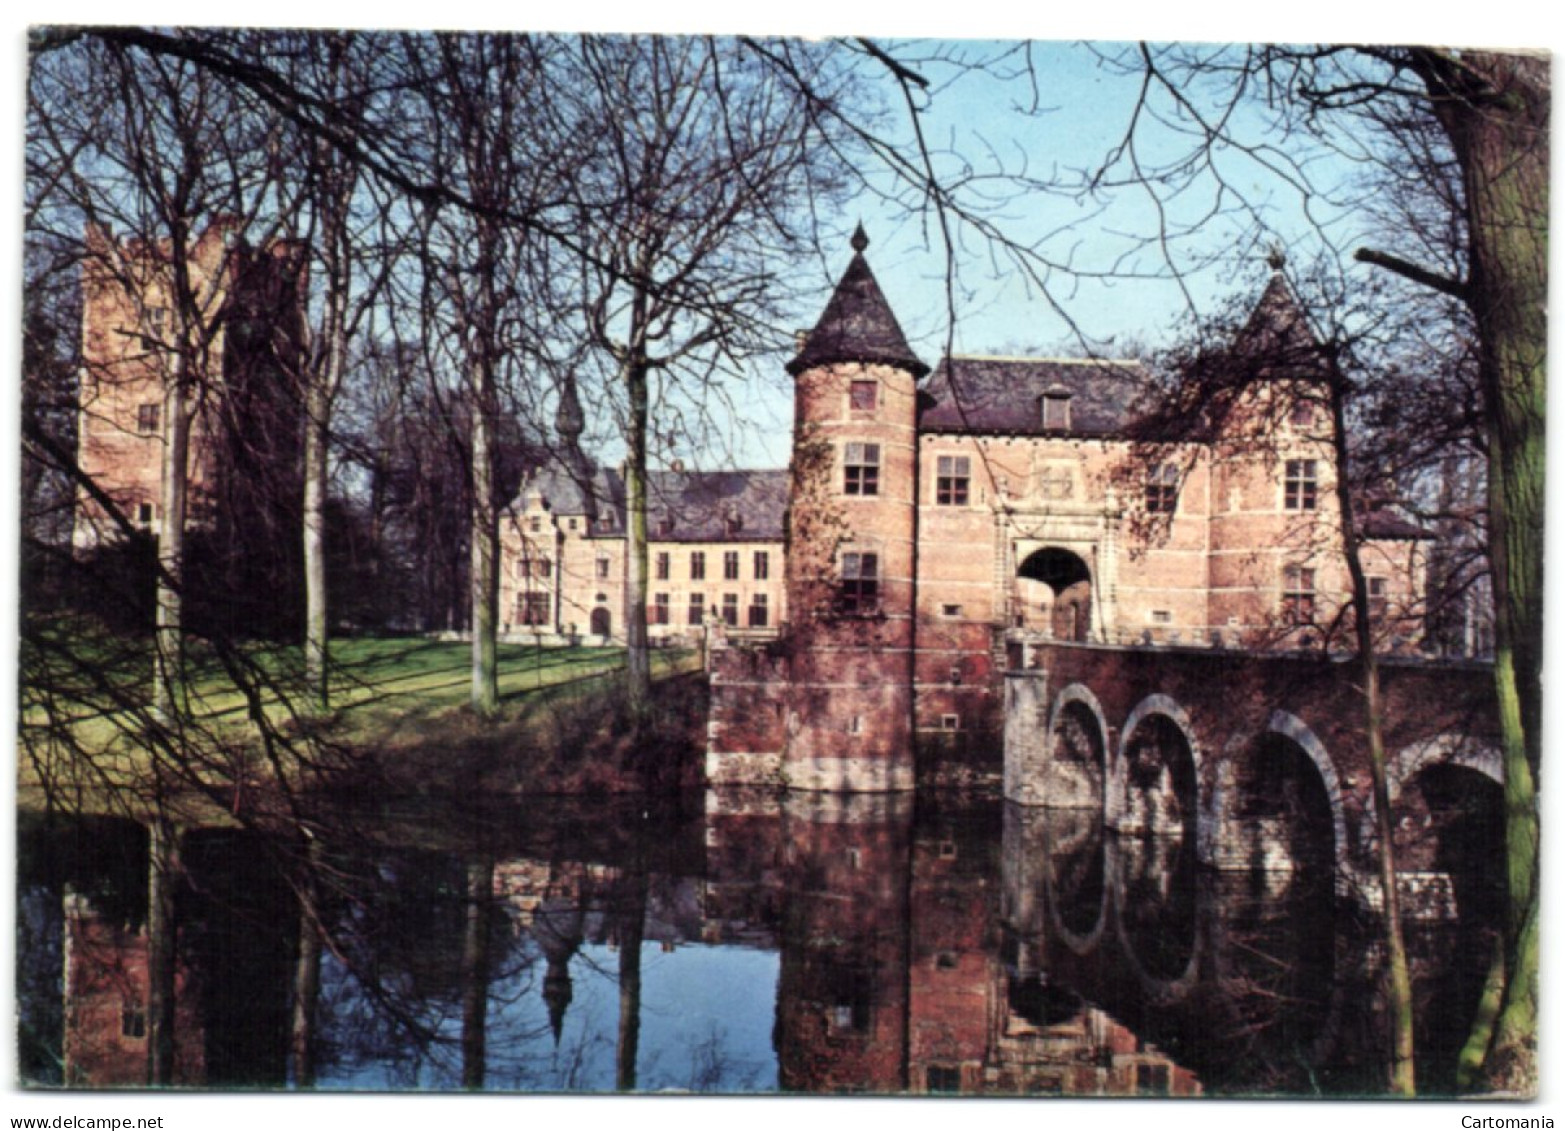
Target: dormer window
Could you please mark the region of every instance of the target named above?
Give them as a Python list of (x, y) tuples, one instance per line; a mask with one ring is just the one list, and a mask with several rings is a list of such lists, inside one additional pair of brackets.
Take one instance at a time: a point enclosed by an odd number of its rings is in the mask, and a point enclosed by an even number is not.
[(849, 409), (854, 412), (873, 412), (877, 406), (877, 382), (873, 380), (851, 380), (849, 388)]
[(1071, 425), (1070, 403), (1072, 394), (1070, 389), (1062, 384), (1055, 384), (1045, 391), (1041, 398), (1042, 426), (1047, 431), (1065, 431), (1070, 429)]

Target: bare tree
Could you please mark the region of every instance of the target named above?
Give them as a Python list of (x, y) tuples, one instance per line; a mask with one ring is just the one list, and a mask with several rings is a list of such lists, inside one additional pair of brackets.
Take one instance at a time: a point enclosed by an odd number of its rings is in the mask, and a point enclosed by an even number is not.
[[(648, 464), (656, 438), (650, 427), (653, 401), (706, 399), (752, 355), (779, 343), (774, 317), (788, 295), (785, 266), (810, 247), (811, 215), (804, 202), (820, 208), (840, 181), (821, 146), (817, 119), (798, 91), (740, 44), (709, 38), (628, 37), (580, 40), (561, 55), (557, 102), (549, 126), (563, 138), (587, 139), (591, 153), (570, 205), (587, 254), (580, 260), (583, 320), (590, 339), (606, 358), (621, 396), (625, 445), (627, 691), (635, 718), (642, 718), (649, 704), (650, 670), (647, 637)], [(816, 98), (833, 101), (843, 80), (824, 59), (805, 56)]]

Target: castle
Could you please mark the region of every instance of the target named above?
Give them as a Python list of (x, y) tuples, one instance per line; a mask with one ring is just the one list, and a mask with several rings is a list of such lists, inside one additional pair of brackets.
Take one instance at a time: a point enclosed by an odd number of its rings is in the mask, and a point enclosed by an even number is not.
[[(866, 238), (858, 231), (851, 260), (819, 321), (787, 368), (796, 381), (796, 417), (787, 517), (785, 628), (766, 650), (727, 648), (714, 655), (707, 773), (712, 780), (772, 781), (803, 789), (877, 791), (912, 788), (916, 747), (969, 747), (980, 764), (997, 761), (1001, 672), (1029, 662), (1029, 649), (1047, 641), (1263, 650), (1313, 648), (1342, 638), (1350, 602), (1325, 373), (1318, 367), (1274, 363), (1286, 348), (1314, 345), (1305, 317), (1279, 271), (1272, 276), (1233, 352), (1251, 367), (1209, 435), (1152, 448), (1136, 440), (1148, 378), (1137, 362), (953, 357), (931, 372), (912, 351), (865, 258)], [(1378, 509), (1358, 527), (1377, 637), (1388, 650), (1416, 649), (1421, 636), (1428, 536), (1411, 524)]]
[[(1351, 625), (1328, 385), (1306, 318), (1278, 270), (1230, 352), (1243, 371), (1221, 412), (1199, 405), (1203, 429), (1151, 446), (1144, 439), (1149, 376), (1137, 361), (949, 357), (933, 371), (914, 354), (868, 263), (862, 230), (834, 294), (787, 368), (795, 381), (795, 430), (789, 471), (653, 471), (649, 485), (648, 623), (652, 640), (712, 643), (711, 780), (773, 781), (809, 789), (898, 790), (912, 787), (915, 747), (963, 748), (992, 763), (1001, 721), (1000, 676), (1046, 642), (1261, 651), (1334, 647)], [(92, 228), (84, 277), (84, 372), (79, 437), (81, 471), (101, 489), (79, 506), (74, 541), (84, 551), (104, 542), (107, 522), (158, 531), (170, 373), (180, 340), (200, 343), (189, 471), (192, 525), (245, 535), (257, 551), (228, 556), (251, 564), (298, 542), (286, 510), (297, 491), (298, 402), (288, 379), (301, 338), (302, 264), (289, 245), (249, 250), (218, 223), (192, 247), (188, 273), (202, 324), (175, 331), (167, 248), (123, 242)], [(624, 484), (618, 472), (565, 458), (530, 477), (506, 511), (501, 531), (500, 621), (509, 639), (609, 643), (623, 639), (627, 578)], [(1357, 525), (1377, 638), (1387, 651), (1416, 651), (1422, 637), (1428, 535), (1383, 509), (1371, 509)], [(566, 440), (580, 436), (580, 411), (561, 407)], [(267, 599), (276, 585), (240, 584)]]
[(129, 527), (156, 536), (163, 523), (167, 440), (181, 382), (190, 424), (187, 460), (189, 522), (199, 529), (220, 525), (246, 545), (298, 540), (279, 512), (298, 491), (298, 457), (301, 414), (292, 379), (302, 338), (303, 261), (299, 245), (281, 241), (256, 250), (235, 237), (235, 223), (217, 220), (189, 246), (183, 271), (176, 271), (168, 241), (121, 240), (99, 225), (88, 225), (83, 266), (83, 360), (77, 434), (79, 471), (99, 492), (80, 492), (72, 540), (79, 553), (116, 541)]

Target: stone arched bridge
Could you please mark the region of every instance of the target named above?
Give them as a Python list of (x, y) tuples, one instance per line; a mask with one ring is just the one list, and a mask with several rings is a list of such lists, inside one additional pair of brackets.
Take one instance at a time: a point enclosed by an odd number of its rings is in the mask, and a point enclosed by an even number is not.
[[(1116, 647), (1048, 642), (1014, 645), (1005, 679), (1005, 795), (1015, 803), (1088, 813), (1121, 838), (1138, 835), (1179, 839), (1207, 867), (1279, 877), (1310, 866), (1330, 871), (1340, 893), (1351, 889), (1376, 904), (1372, 788), (1357, 663), (1315, 655), (1260, 656), (1220, 650)], [(1498, 869), (1499, 834), (1501, 773), (1491, 671), (1482, 664), (1384, 660), (1381, 671), (1386, 716), (1385, 739), (1400, 872), (1413, 914), (1448, 915), (1459, 898), (1460, 876)]]

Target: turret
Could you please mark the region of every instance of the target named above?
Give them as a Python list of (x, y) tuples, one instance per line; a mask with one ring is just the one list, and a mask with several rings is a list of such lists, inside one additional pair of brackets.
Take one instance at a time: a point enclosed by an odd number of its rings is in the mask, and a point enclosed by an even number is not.
[(917, 384), (929, 369), (913, 353), (863, 254), (869, 242), (860, 226), (851, 240), (854, 254), (821, 317), (787, 368), (795, 378), (795, 441), (789, 505), (788, 598), (792, 628), (794, 693), (785, 766), (791, 785), (840, 791), (902, 789), (912, 786), (912, 724), (911, 701), (917, 462)]

